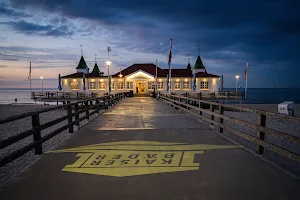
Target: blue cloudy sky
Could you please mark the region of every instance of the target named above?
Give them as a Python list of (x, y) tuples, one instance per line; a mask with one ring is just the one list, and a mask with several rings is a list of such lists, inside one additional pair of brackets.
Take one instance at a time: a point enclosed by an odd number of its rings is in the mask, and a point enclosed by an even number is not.
[[(235, 0), (224, 1), (208, 0), (141, 0), (84, 0), (0, 0), (0, 88), (7, 87), (28, 87), (28, 74), (29, 62), (32, 61), (32, 78), (35, 86), (40, 86), (39, 77), (44, 76), (46, 87), (56, 87), (58, 73), (65, 75), (74, 72), (80, 58), (80, 45), (83, 45), (84, 56), (90, 68), (93, 68), (95, 53), (101, 71), (107, 72), (104, 62), (107, 58), (106, 47), (111, 46), (112, 71), (116, 72), (121, 68), (127, 67), (134, 63), (154, 63), (157, 58), (161, 67), (166, 69), (169, 47), (169, 39), (173, 38), (173, 53), (172, 68), (186, 67), (189, 56), (193, 67), (200, 47), (200, 54), (208, 72), (220, 75), (224, 74), (224, 81), (225, 87), (235, 87), (235, 75), (242, 75), (247, 61), (249, 61), (248, 87), (300, 87), (299, 74), (300, 48), (300, 2), (295, 0), (251, 0), (247, 1)], [(239, 85), (244, 86), (244, 80), (240, 79)]]

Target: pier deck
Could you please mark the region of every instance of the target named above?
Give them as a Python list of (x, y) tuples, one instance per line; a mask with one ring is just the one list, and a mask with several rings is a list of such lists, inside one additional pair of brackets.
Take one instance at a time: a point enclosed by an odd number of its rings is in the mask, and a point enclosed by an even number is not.
[(70, 139), (51, 152), (47, 152), (41, 159), (26, 169), (14, 178), (0, 187), (0, 199), (50, 200), (57, 199), (71, 200), (80, 199), (101, 199), (118, 200), (122, 199), (139, 200), (159, 199), (164, 200), (185, 200), (208, 199), (212, 200), (253, 199), (299, 199), (300, 193), (300, 182), (291, 177), (250, 153), (241, 147), (230, 142), (211, 130), (208, 124), (203, 123), (153, 98), (145, 97), (137, 97), (135, 98), (127, 98), (82, 128)]

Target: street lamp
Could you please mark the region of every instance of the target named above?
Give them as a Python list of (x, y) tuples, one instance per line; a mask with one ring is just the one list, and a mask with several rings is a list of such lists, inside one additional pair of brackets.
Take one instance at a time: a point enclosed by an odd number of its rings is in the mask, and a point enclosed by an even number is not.
[(41, 79), (42, 87), (42, 96), (43, 94), (43, 76), (41, 76), (40, 79)]
[(110, 95), (111, 88), (110, 77), (109, 69), (112, 62), (108, 60), (109, 61), (104, 62), (107, 64), (108, 68), (108, 95)]
[(239, 76), (237, 74), (236, 79), (236, 91), (237, 93), (238, 82)]

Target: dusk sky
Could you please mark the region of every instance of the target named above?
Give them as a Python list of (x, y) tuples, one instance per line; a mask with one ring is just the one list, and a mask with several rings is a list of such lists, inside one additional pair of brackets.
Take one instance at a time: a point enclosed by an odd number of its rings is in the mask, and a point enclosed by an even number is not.
[(40, 83), (39, 76), (45, 77), (44, 87), (56, 88), (58, 74), (65, 75), (74, 73), (81, 56), (80, 45), (83, 44), (83, 54), (88, 65), (91, 70), (97, 53), (97, 62), (101, 70), (107, 74), (107, 68), (104, 63), (107, 59), (107, 46), (111, 47), (111, 71), (114, 73), (135, 63), (154, 63), (157, 58), (160, 68), (167, 68), (169, 45), (169, 39), (173, 38), (173, 49), (172, 68), (186, 68), (189, 56), (193, 67), (200, 47), (200, 55), (208, 72), (219, 75), (224, 74), (224, 87), (235, 87), (235, 75), (241, 75), (239, 86), (244, 87), (245, 83), (243, 76), (247, 60), (249, 64), (248, 87), (300, 87), (299, 75), (300, 71), (300, 9), (300, 1), (280, 0), (251, 0), (247, 1), (235, 0), (230, 1), (202, 0), (186, 0), (182, 1), (172, 0), (106, 0), (0, 0), (0, 88), (12, 88), (29, 87), (28, 74), (30, 60), (32, 64), (32, 77), (34, 87), (39, 87)]

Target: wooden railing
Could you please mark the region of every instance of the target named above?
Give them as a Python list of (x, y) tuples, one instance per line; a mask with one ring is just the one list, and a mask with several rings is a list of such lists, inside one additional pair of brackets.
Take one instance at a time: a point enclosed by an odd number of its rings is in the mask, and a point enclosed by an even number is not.
[[(196, 93), (192, 93), (186, 92), (181, 94), (182, 96), (187, 97), (195, 98), (200, 99), (244, 99), (245, 97), (245, 92), (235, 91), (226, 91), (224, 92), (203, 93), (202, 92)], [(176, 95), (175, 93), (171, 93), (171, 94)]]
[[(176, 108), (181, 109), (212, 124), (218, 126), (218, 133), (223, 133), (224, 129), (256, 144), (256, 153), (264, 155), (264, 149), (266, 148), (283, 156), (300, 163), (300, 155), (288, 149), (283, 148), (272, 143), (265, 141), (265, 135), (269, 135), (281, 140), (293, 143), (300, 146), (300, 137), (295, 136), (276, 130), (266, 127), (266, 117), (276, 117), (282, 119), (293, 120), (300, 123), (300, 118), (296, 117), (290, 116), (269, 112), (247, 108), (230, 105), (223, 104), (192, 98), (175, 95), (160, 94), (160, 98), (165, 101), (172, 106)], [(250, 112), (258, 114), (258, 123), (253, 123), (234, 117), (226, 115), (224, 113), (225, 108), (235, 110)], [(238, 124), (256, 131), (257, 133), (257, 137), (251, 135), (247, 133), (224, 124), (224, 120)], [(204, 105), (209, 105), (209, 109), (203, 109)], [(203, 116), (203, 113), (207, 113), (210, 117)], [(199, 114), (194, 112), (195, 111), (199, 111)], [(219, 117), (218, 121), (214, 118)]]
[(67, 92), (49, 91), (40, 91), (38, 92), (32, 92), (31, 97), (33, 99), (44, 99), (42, 100), (51, 99), (56, 99), (60, 100), (69, 99), (83, 99), (94, 98), (98, 97), (98, 93), (92, 92)]
[[(10, 117), (0, 120), (0, 125), (22, 119), (27, 117), (31, 117), (32, 125), (32, 129), (22, 132), (14, 136), (8, 138), (0, 142), (0, 149), (3, 149), (29, 136), (33, 135), (33, 142), (5, 156), (0, 158), (0, 167), (1, 167), (12, 161), (33, 149), (35, 149), (35, 154), (42, 154), (43, 150), (42, 148), (42, 144), (51, 138), (63, 131), (69, 128), (69, 133), (74, 133), (74, 126), (79, 126), (79, 122), (83, 120), (88, 119), (92, 115), (100, 112), (100, 110), (106, 110), (111, 106), (115, 104), (124, 98), (124, 93), (119, 93), (113, 95), (96, 98), (88, 99), (85, 100), (54, 107), (34, 112), (30, 112)], [(67, 115), (64, 116), (43, 124), (40, 124), (40, 114), (45, 113), (49, 111), (57, 110), (58, 109), (67, 109)], [(42, 137), (41, 135), (41, 131), (63, 121), (68, 119), (68, 123), (46, 135)], [(85, 113), (85, 116), (80, 118), (80, 113)], [(75, 120), (72, 120), (74, 116)]]

